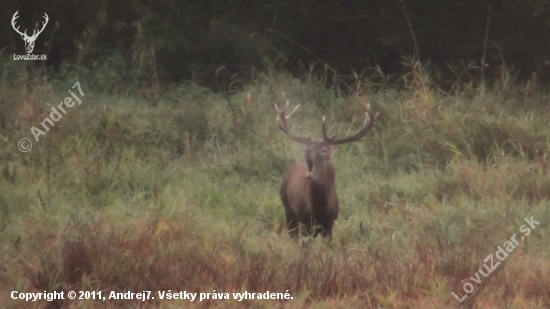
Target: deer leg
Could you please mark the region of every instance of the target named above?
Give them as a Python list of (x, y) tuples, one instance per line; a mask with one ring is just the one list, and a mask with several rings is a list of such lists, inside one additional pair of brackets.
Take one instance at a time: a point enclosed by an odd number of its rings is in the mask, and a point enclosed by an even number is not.
[(308, 214), (304, 215), (303, 215), (299, 218), (301, 223), (302, 235), (305, 237), (312, 235), (312, 234), (314, 231), (314, 222), (312, 221), (312, 217)]
[(322, 225), (320, 225), (315, 228), (314, 238), (315, 237), (317, 237), (320, 233), (322, 237), (326, 237), (327, 233), (331, 233), (331, 228), (329, 229), (326, 228)]
[(296, 238), (298, 235), (298, 230), (299, 228), (296, 222), (297, 221), (292, 220), (291, 222), (287, 224), (288, 229), (289, 233), (292, 238)]
[(328, 237), (330, 241), (331, 239), (332, 241), (332, 228), (328, 229), (323, 229), (322, 234), (323, 237), (326, 238)]
[(329, 221), (327, 222), (323, 222), (325, 223), (321, 225), (322, 231), (322, 235), (324, 238), (329, 237), (327, 238), (332, 239), (332, 236), (333, 222)]
[(310, 226), (306, 225), (307, 224), (300, 223), (299, 226), (301, 231), (301, 235), (305, 237), (311, 235), (311, 230)]
[(316, 238), (320, 232), (319, 229), (315, 229), (315, 232), (313, 234), (313, 238)]
[(298, 232), (298, 221), (297, 217), (295, 213), (292, 209), (285, 207), (285, 211), (287, 226), (288, 230), (290, 234), (293, 238), (297, 236)]

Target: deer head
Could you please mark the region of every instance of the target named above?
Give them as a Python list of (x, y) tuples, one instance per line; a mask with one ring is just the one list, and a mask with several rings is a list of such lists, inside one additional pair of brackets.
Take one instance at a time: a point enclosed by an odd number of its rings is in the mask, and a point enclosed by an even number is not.
[[(287, 223), (292, 235), (296, 235), (297, 224), (303, 224), (306, 228), (306, 233), (310, 232), (314, 225), (321, 227), (323, 236), (332, 235), (332, 226), (338, 215), (339, 209), (335, 185), (335, 172), (331, 162), (334, 151), (333, 146), (359, 140), (372, 128), (379, 113), (374, 114), (368, 104), (365, 120), (360, 130), (350, 136), (342, 138), (336, 138), (337, 134), (331, 137), (328, 136), (324, 116), (322, 122), (323, 141), (313, 142), (310, 137), (302, 137), (292, 134), (288, 127), (287, 121), (296, 111), (299, 105), (292, 110), (289, 115), (285, 115), (285, 110), (289, 102), (287, 102), (284, 107), (280, 108), (275, 104), (277, 115), (277, 122), (280, 130), (293, 140), (305, 145), (305, 161), (290, 167), (286, 174), (280, 189), (281, 200), (285, 208)], [(319, 230), (315, 230), (314, 236), (318, 234)]]
[(16, 28), (16, 19), (19, 18), (18, 14), (18, 10), (13, 15), (11, 23), (13, 28), (16, 32), (20, 34), (25, 43), (25, 47), (28, 54), (32, 53), (33, 50), (35, 45), (35, 41), (40, 33), (44, 30), (46, 25), (47, 25), (49, 18), (47, 14), (45, 12), (44, 15), (45, 21), (44, 21), (41, 29), (39, 30), (35, 29), (34, 28), (32, 36), (28, 36), (26, 33), (27, 30), (24, 32), (19, 31), (19, 27)]

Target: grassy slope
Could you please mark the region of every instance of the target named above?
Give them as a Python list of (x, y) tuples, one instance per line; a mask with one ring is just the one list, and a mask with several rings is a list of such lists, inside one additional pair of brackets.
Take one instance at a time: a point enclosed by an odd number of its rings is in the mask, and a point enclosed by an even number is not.
[[(228, 100), (188, 84), (172, 91), (155, 105), (135, 97), (93, 93), (82, 80), (85, 96), (82, 105), (74, 107), (37, 143), (29, 132), (47, 116), (48, 105), (60, 102), (73, 83), (40, 83), (31, 90), (4, 80), (0, 88), (4, 127), (0, 127), (0, 169), (0, 290), (31, 292), (62, 290), (144, 291), (241, 292), (291, 292), (292, 301), (263, 300), (149, 301), (65, 301), (72, 308), (114, 308), (143, 306), (209, 308), (358, 308), (457, 307), (451, 291), (463, 296), (462, 286), (483, 264), (482, 260), (520, 230), (524, 218), (531, 216), (541, 223), (489, 277), (483, 279), (464, 303), (484, 307), (542, 308), (550, 306), (550, 257), (548, 232), (550, 179), (547, 174), (550, 130), (547, 125), (549, 97), (529, 89), (502, 85), (490, 92), (463, 90), (452, 96), (417, 89), (401, 93), (389, 90), (342, 98), (310, 81), (302, 83), (279, 75), (262, 79)], [(326, 113), (330, 131), (350, 132), (358, 126), (367, 100), (381, 115), (374, 130), (360, 142), (339, 147), (334, 160), (341, 208), (332, 245), (318, 239), (308, 248), (292, 242), (282, 229), (284, 217), (277, 190), (286, 167), (302, 157), (302, 147), (286, 138), (276, 127), (273, 103), (283, 101), (281, 93), (294, 104), (303, 104), (291, 122), (292, 130), (320, 136), (320, 117)], [(12, 301), (7, 293), (0, 293), (0, 307), (44, 308), (47, 303)], [(24, 136), (34, 141), (32, 151), (23, 154), (17, 149), (17, 141)], [(52, 303), (52, 309), (63, 303)]]

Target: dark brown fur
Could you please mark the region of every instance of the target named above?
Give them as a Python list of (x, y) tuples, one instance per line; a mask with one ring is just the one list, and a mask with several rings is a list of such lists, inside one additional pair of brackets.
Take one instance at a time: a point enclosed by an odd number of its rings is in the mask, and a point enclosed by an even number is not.
[[(304, 236), (312, 233), (316, 236), (321, 232), (324, 237), (332, 235), (332, 230), (334, 222), (338, 216), (339, 208), (337, 195), (335, 187), (335, 171), (330, 161), (333, 152), (330, 146), (321, 144), (314, 144), (306, 148), (306, 162), (301, 162), (290, 167), (285, 176), (280, 189), (281, 200), (284, 206), (285, 210), (287, 225), (292, 235), (296, 236), (298, 232), (298, 223), (302, 224), (302, 232)], [(306, 163), (309, 159), (313, 169), (311, 173)], [(326, 149), (325, 155), (321, 153), (320, 149)]]
[(335, 184), (335, 170), (331, 163), (331, 159), (334, 153), (333, 145), (337, 145), (358, 140), (366, 134), (373, 126), (378, 114), (374, 115), (368, 105), (366, 118), (361, 129), (357, 133), (344, 138), (328, 137), (324, 119), (322, 127), (323, 137), (323, 142), (312, 142), (310, 138), (296, 136), (290, 132), (286, 121), (296, 110), (298, 106), (286, 117), (284, 108), (280, 109), (275, 105), (277, 113), (277, 120), (279, 128), (291, 139), (305, 145), (305, 161), (291, 166), (286, 173), (280, 189), (280, 195), (285, 211), (287, 225), (292, 236), (297, 236), (298, 230), (302, 227), (302, 235), (313, 234), (314, 238), (320, 233), (325, 237), (332, 237), (332, 230), (335, 221), (338, 217), (339, 207)]

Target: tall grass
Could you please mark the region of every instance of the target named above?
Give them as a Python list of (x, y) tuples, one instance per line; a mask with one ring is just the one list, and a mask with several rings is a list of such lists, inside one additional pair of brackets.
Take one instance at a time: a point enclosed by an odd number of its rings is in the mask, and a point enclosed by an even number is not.
[[(264, 75), (228, 99), (188, 83), (163, 92), (152, 101), (141, 95), (105, 93), (96, 87), (97, 81), (80, 79), (85, 93), (82, 105), (71, 108), (37, 143), (30, 133), (66, 95), (75, 80), (51, 81), (17, 74), (19, 68), (4, 64), (4, 77), (0, 86), (0, 170), (0, 290), (0, 306), (4, 308), (182, 308), (438, 308), (459, 306), (450, 292), (464, 295), (462, 286), (483, 264), (482, 260), (517, 232), (527, 216), (541, 222), (499, 268), (477, 286), (461, 306), (491, 308), (541, 308), (550, 306), (549, 238), (548, 234), (550, 179), (548, 175), (550, 96), (543, 90), (506, 82), (506, 76), (486, 92), (459, 84), (450, 95), (437, 89), (423, 72), (416, 73), (407, 90), (377, 89), (363, 82), (349, 95), (343, 96), (314, 77), (299, 81), (282, 74)], [(381, 114), (373, 130), (359, 142), (340, 146), (334, 158), (341, 209), (331, 244), (319, 238), (308, 245), (290, 240), (284, 228), (284, 214), (277, 191), (286, 168), (302, 157), (302, 146), (286, 138), (276, 127), (273, 103), (287, 101), (303, 106), (290, 122), (292, 131), (320, 138), (320, 118), (325, 114), (331, 131), (349, 133), (359, 127), (366, 102)], [(83, 290), (125, 292), (158, 291), (290, 293), (292, 300), (158, 300), (77, 300), (26, 302), (9, 297), (11, 291), (26, 292)], [(17, 141), (25, 136), (34, 143), (27, 154), (18, 150)]]

